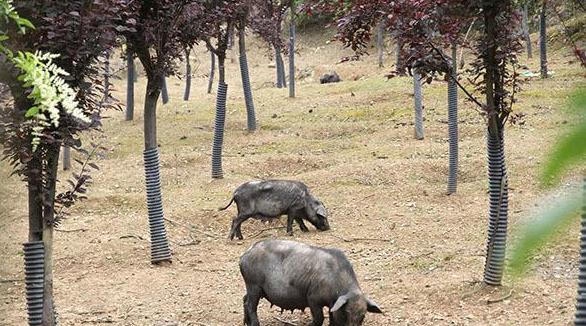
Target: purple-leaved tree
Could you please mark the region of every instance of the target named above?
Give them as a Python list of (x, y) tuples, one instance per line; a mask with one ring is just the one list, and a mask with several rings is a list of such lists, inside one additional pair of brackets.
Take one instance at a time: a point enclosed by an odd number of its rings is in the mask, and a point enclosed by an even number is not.
[[(53, 231), (66, 215), (66, 208), (85, 198), (86, 188), (91, 180), (89, 169), (98, 168), (92, 163), (81, 161), (81, 171), (73, 174), (73, 178), (68, 181), (71, 188), (57, 195), (58, 160), (60, 149), (64, 145), (91, 157), (81, 146), (80, 134), (85, 131), (100, 128), (101, 112), (114, 105), (103, 88), (103, 66), (100, 59), (105, 51), (116, 44), (118, 32), (132, 30), (131, 10), (125, 0), (106, 0), (94, 3), (83, 1), (50, 2), (31, 0), (22, 0), (15, 4), (16, 10), (36, 27), (22, 36), (17, 28), (9, 24), (3, 26), (3, 31), (9, 38), (6, 42), (13, 51), (53, 53), (60, 56), (35, 63), (35, 68), (29, 65), (27, 69), (49, 69), (51, 61), (69, 74), (64, 79), (73, 99), (59, 102), (55, 107), (37, 99), (56, 95), (46, 94), (39, 86), (40, 79), (22, 83), (21, 74), (5, 55), (0, 55), (0, 82), (9, 86), (9, 94), (2, 93), (10, 99), (4, 102), (0, 114), (0, 138), (4, 148), (3, 155), (11, 164), (15, 173), (23, 178), (28, 188), (28, 202), (29, 242), (25, 244), (25, 260), (30, 258), (29, 253), (34, 252), (34, 258), (43, 257), (34, 262), (34, 271), (27, 263), (27, 301), (29, 305), (29, 323), (55, 324), (52, 269)], [(19, 58), (26, 59), (24, 54)]]
[(147, 78), (146, 94), (144, 104), (144, 162), (148, 212), (151, 241), (151, 262), (155, 264), (171, 260), (171, 253), (165, 227), (161, 188), (159, 154), (157, 138), (157, 119), (156, 111), (158, 99), (164, 86), (165, 75), (177, 74), (176, 62), (183, 56), (184, 49), (193, 45), (199, 38), (200, 25), (197, 23), (202, 12), (202, 7), (200, 1), (192, 0), (161, 0), (159, 1), (146, 1), (135, 3), (135, 9), (136, 29), (125, 35), (129, 49), (135, 54), (142, 64)]
[[(476, 105), (486, 119), (489, 187), (489, 219), (486, 261), (484, 276), (485, 283), (500, 286), (503, 274), (507, 228), (508, 204), (508, 181), (504, 149), (505, 126), (515, 100), (515, 93), (519, 90), (516, 54), (520, 51), (519, 32), (520, 17), (516, 14), (513, 1), (417, 0), (357, 0), (350, 3), (341, 3), (336, 10), (338, 17), (338, 39), (359, 54), (365, 53), (372, 31), (381, 17), (385, 16), (389, 20), (388, 27), (404, 44), (406, 66), (411, 70), (415, 69), (427, 82), (431, 82), (436, 75), (441, 74), (454, 81), (470, 101)], [(442, 49), (451, 47), (460, 34), (463, 27), (473, 20), (477, 21), (479, 32), (478, 38), (469, 42), (475, 57), (470, 64), (469, 69), (471, 85), (464, 86), (456, 79), (452, 77), (450, 56), (444, 53)], [(315, 0), (314, 8), (335, 6), (332, 0)], [(480, 94), (484, 96), (484, 100), (479, 99)]]

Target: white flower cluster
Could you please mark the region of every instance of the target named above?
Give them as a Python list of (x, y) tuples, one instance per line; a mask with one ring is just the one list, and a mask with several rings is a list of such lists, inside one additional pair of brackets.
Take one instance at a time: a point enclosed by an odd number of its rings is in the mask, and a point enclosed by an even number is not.
[(18, 77), (22, 81), (25, 88), (31, 88), (31, 93), (27, 96), (33, 101), (33, 105), (26, 113), (26, 117), (36, 120), (37, 125), (33, 127), (33, 138), (32, 143), (34, 152), (40, 143), (40, 138), (45, 129), (52, 126), (59, 127), (60, 110), (62, 110), (67, 114), (86, 123), (90, 123), (91, 119), (78, 107), (78, 103), (76, 99), (76, 93), (65, 81), (61, 76), (65, 76), (70, 75), (51, 61), (59, 55), (48, 53), (43, 53), (38, 51), (34, 53), (25, 53), (19, 52), (13, 60), (15, 64), (23, 73)]

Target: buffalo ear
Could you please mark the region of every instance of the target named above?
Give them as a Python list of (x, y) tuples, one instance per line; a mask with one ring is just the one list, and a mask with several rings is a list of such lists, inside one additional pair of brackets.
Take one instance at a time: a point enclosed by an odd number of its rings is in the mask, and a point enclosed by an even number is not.
[(316, 214), (322, 217), (326, 218), (327, 216), (327, 212), (324, 206), (323, 205), (319, 205), (316, 210)]
[(383, 313), (379, 306), (373, 301), (369, 299), (367, 299), (367, 311), (373, 313)]
[(348, 300), (348, 296), (347, 295), (343, 295), (339, 297), (338, 298), (332, 308), (330, 308), (330, 312), (334, 312), (339, 310), (341, 308), (346, 304)]

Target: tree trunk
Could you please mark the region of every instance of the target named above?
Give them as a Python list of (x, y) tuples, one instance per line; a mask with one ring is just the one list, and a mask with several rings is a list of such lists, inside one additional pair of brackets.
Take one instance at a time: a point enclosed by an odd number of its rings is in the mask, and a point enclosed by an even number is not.
[(167, 261), (171, 261), (171, 253), (165, 227), (161, 189), (160, 172), (159, 154), (157, 142), (156, 121), (156, 107), (160, 92), (163, 76), (148, 76), (146, 96), (145, 96), (144, 119), (144, 127), (145, 149), (143, 153), (145, 170), (147, 201), (149, 224), (151, 243), (151, 263), (155, 264)]
[(163, 104), (167, 104), (169, 101), (169, 97), (167, 88), (166, 77), (162, 75), (161, 92), (162, 100)]
[(247, 128), (249, 132), (254, 132), (256, 129), (256, 121), (254, 104), (251, 87), (248, 68), (246, 52), (245, 41), (245, 33), (244, 28), (239, 28), (239, 58), (240, 68), (244, 94), (247, 113)]
[(456, 81), (457, 77), (457, 48), (454, 43), (452, 46), (452, 68), (448, 83), (448, 121), (449, 143), (449, 171), (447, 193), (452, 194), (456, 192), (457, 188), (458, 160), (458, 127), (457, 102), (458, 98)]
[(403, 76), (407, 75), (406, 74), (406, 69), (403, 56), (402, 53), (403, 44), (403, 40), (399, 37), (397, 37), (396, 59), (396, 68), (398, 75)]
[(413, 71), (414, 95), (415, 107), (415, 138), (419, 140), (424, 139), (423, 116), (422, 94), (421, 87), (421, 78), (418, 72)]
[(528, 23), (528, 6), (526, 3), (523, 8), (522, 17), (522, 25), (523, 35), (525, 39), (527, 51), (527, 54), (528, 58), (532, 58), (532, 47), (531, 40)]
[(544, 1), (540, 15), (540, 56), (541, 78), (548, 78), (547, 57), (547, 44), (546, 23), (547, 25), (546, 18), (546, 7), (547, 1)]
[(134, 83), (133, 81), (135, 73), (134, 68), (134, 61), (132, 52), (127, 48), (127, 97), (126, 114), (125, 118), (127, 122), (133, 120), (134, 110)]
[(234, 27), (229, 31), (228, 35), (227, 44), (228, 51), (230, 58), (230, 63), (234, 63), (235, 61), (233, 48), (234, 42), (234, 37), (235, 35), (234, 30), (235, 32)]
[(583, 181), (583, 189), (584, 193), (583, 202), (584, 204), (581, 219), (580, 242), (580, 247), (579, 270), (578, 278), (577, 297), (575, 317), (575, 325), (586, 325), (586, 176)]
[(376, 42), (378, 53), (378, 67), (382, 68), (384, 66), (383, 62), (384, 56), (384, 41), (385, 25), (385, 21), (382, 17), (377, 25), (377, 42)]
[(276, 65), (277, 88), (281, 88), (285, 87), (284, 84), (284, 77), (283, 79), (284, 72), (282, 72), (282, 69), (284, 69), (284, 66), (282, 62), (282, 58), (280, 48), (277, 46), (275, 46), (275, 67)]
[(496, 137), (489, 129), (487, 147), (488, 152), (489, 178), (489, 207), (489, 223), (487, 245), (487, 253), (484, 276), (485, 283), (492, 285), (501, 285), (505, 258), (508, 212), (508, 189), (507, 172), (505, 162), (503, 130), (502, 129)]
[(295, 42), (296, 34), (294, 14), (294, 10), (292, 7), (291, 12), (291, 19), (289, 29), (289, 97), (294, 99), (295, 95)]
[(222, 162), (222, 155), (225, 119), (227, 92), (228, 85), (226, 84), (224, 75), (225, 73), (225, 53), (218, 55), (218, 67), (219, 75), (218, 90), (216, 100), (216, 111), (214, 135), (212, 153), (212, 178), (223, 179)]
[(45, 260), (44, 265), (44, 292), (42, 326), (52, 326), (56, 324), (53, 294), (53, 254), (53, 230), (55, 218), (54, 206), (55, 200), (60, 144), (53, 144), (48, 145), (46, 169), (46, 181), (45, 198), (43, 206), (43, 232), (42, 234), (45, 252), (44, 256)]
[(208, 88), (207, 93), (210, 94), (212, 90), (214, 77), (215, 69), (215, 56), (213, 52), (211, 50), (210, 53), (211, 57), (210, 74), (209, 72)]
[(63, 145), (63, 170), (66, 171), (71, 169), (71, 152), (70, 147), (65, 145), (64, 147)]
[(185, 51), (186, 67), (186, 77), (185, 75), (186, 80), (186, 84), (184, 94), (184, 101), (188, 101), (189, 99), (191, 84), (191, 70), (190, 57), (190, 53), (191, 49), (186, 47)]
[(109, 101), (110, 85), (109, 79), (110, 75), (110, 56), (109, 52), (105, 52), (104, 72), (104, 101), (107, 102)]
[[(144, 113), (144, 132), (145, 150), (156, 148), (158, 147), (157, 138), (156, 108), (157, 102), (161, 91), (161, 87), (162, 77), (148, 77), (147, 88), (145, 96)], [(158, 78), (161, 80), (158, 82), (154, 82), (150, 79)]]
[[(488, 113), (488, 126), (487, 143), (489, 187), (489, 225), (487, 235), (487, 249), (484, 276), (484, 280), (486, 284), (497, 286), (501, 284), (503, 273), (505, 258), (508, 212), (508, 187), (504, 148), (504, 125), (499, 115), (502, 111), (501, 103), (497, 102), (496, 95), (501, 93), (503, 86), (497, 64), (497, 45), (493, 42), (488, 42), (487, 48), (483, 54), (483, 63), (485, 67), (485, 83), (486, 109)], [(485, 1), (483, 10), (486, 40), (494, 40), (497, 34), (497, 23), (498, 9), (491, 2)]]
[(41, 175), (41, 164), (39, 155), (37, 151), (29, 162), (27, 162), (27, 178), (28, 200), (29, 233), (28, 238), (30, 242), (38, 241), (42, 240), (43, 224), (42, 184)]
[(286, 75), (284, 65), (284, 61), (281, 53), (280, 51), (278, 55), (279, 59), (280, 69), (282, 83), (282, 87), (285, 88), (287, 87)]

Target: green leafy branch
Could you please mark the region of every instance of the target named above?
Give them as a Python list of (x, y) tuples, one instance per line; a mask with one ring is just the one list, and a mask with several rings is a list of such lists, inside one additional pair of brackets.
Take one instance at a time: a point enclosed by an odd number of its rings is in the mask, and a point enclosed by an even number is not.
[[(509, 267), (513, 277), (519, 277), (526, 273), (530, 265), (532, 257), (552, 239), (557, 232), (567, 229), (579, 214), (580, 207), (584, 204), (584, 196), (579, 188), (558, 199), (549, 196), (545, 199), (552, 203), (551, 207), (539, 211), (534, 221), (526, 224), (519, 230), (519, 238), (511, 252)], [(586, 160), (586, 89), (581, 86), (570, 98), (570, 108), (579, 118), (579, 123), (569, 131), (567, 135), (558, 141), (540, 173), (540, 181), (542, 185), (549, 186), (555, 185), (564, 171), (577, 163)]]
[[(76, 93), (65, 81), (61, 76), (69, 76), (67, 72), (52, 62), (59, 55), (37, 51), (33, 53), (19, 51), (16, 56), (3, 44), (9, 37), (6, 31), (0, 31), (0, 49), (22, 73), (18, 76), (18, 80), (22, 82), (22, 86), (31, 90), (27, 97), (34, 103), (25, 113), (25, 117), (35, 120), (36, 124), (32, 129), (32, 148), (34, 152), (40, 143), (44, 130), (50, 127), (58, 128), (61, 110), (73, 117), (87, 123), (91, 122), (79, 107), (76, 98)], [(0, 0), (0, 19), (4, 19), (5, 23), (14, 22), (17, 26), (20, 33), (25, 33), (27, 29), (34, 29), (33, 24), (28, 20), (19, 16), (12, 4), (13, 0)]]

